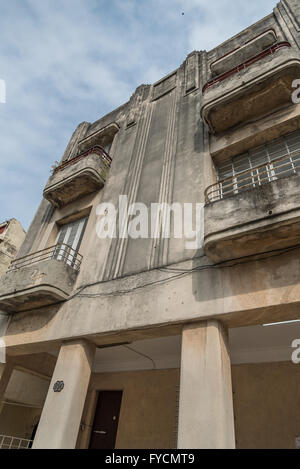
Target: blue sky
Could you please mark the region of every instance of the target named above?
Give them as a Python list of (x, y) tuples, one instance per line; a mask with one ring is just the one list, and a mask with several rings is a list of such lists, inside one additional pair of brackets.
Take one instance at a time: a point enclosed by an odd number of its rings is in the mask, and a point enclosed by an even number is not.
[(209, 50), (271, 12), (277, 2), (272, 0), (183, 0), (0, 0), (0, 78), (6, 81), (6, 104), (0, 104), (0, 135), (1, 139), (0, 162), (0, 222), (13, 217), (19, 219), (26, 230), (41, 200), (43, 188), (50, 174), (51, 164), (60, 159), (75, 127), (84, 120), (92, 122), (128, 100), (137, 86), (143, 83), (152, 83), (179, 66), (191, 50)]

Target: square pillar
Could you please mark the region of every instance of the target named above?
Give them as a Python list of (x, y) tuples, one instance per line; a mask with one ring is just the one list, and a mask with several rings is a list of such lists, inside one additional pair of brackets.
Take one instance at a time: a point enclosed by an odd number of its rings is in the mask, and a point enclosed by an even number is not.
[(71, 449), (75, 448), (91, 373), (95, 350), (95, 346), (83, 340), (69, 342), (62, 345), (59, 354), (50, 385), (37, 431), (33, 445), (33, 449)]
[(7, 363), (0, 363), (0, 415), (2, 410), (4, 397), (7, 387), (8, 384), (14, 368), (13, 363), (8, 361)]
[(178, 449), (202, 449), (235, 448), (234, 422), (230, 360), (228, 346), (228, 336), (226, 330), (218, 320), (210, 320), (199, 323), (185, 326), (182, 333), (182, 344), (179, 413), (178, 432)]

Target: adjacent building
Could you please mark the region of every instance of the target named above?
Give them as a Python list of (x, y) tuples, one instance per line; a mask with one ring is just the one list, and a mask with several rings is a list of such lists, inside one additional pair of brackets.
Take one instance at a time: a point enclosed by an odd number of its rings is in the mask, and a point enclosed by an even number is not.
[(25, 237), (25, 232), (18, 220), (14, 219), (10, 219), (10, 220), (0, 223), (0, 275), (3, 275), (7, 271), (10, 264), (16, 255)]
[[(1, 407), (3, 405), (0, 422), (0, 435), (4, 432), (12, 434), (16, 437), (20, 436), (30, 439), (32, 435), (33, 429), (39, 418), (49, 384), (47, 381), (31, 374), (26, 373), (16, 366), (15, 367), (9, 383), (2, 398)], [(25, 238), (25, 232), (19, 221), (13, 218), (0, 224), (0, 271), (1, 275), (5, 274), (8, 270), (19, 249)], [(6, 312), (0, 310), (0, 339), (5, 333), (10, 317)], [(14, 443), (17, 447), (20, 441), (15, 439)], [(2, 442), (2, 435), (0, 437), (0, 442)]]
[[(44, 189), (43, 198), (16, 259), (0, 280), (0, 309), (11, 315), (5, 338), (7, 362), (0, 367), (0, 400), (4, 396), (14, 370), (21, 369), (49, 380), (38, 417), (29, 415), (31, 428), (38, 424), (32, 448), (295, 448), (299, 443), (300, 366), (292, 358), (294, 340), (300, 338), (300, 320), (300, 105), (297, 92), (300, 82), (300, 6), (298, 0), (281, 0), (270, 15), (210, 51), (192, 51), (177, 69), (153, 84), (139, 86), (128, 102), (93, 123), (82, 122), (74, 132), (59, 165), (54, 170)], [(31, 446), (33, 437), (21, 429), (24, 419), (21, 413), (6, 410), (12, 425), (1, 427), (8, 446), (16, 436), (27, 440), (24, 445)], [(170, 207), (170, 217), (157, 216), (152, 234), (141, 215), (149, 212), (155, 203)], [(119, 221), (109, 235), (103, 236), (103, 220), (109, 211)], [(187, 224), (179, 236), (180, 212)], [(188, 206), (192, 210), (193, 228), (187, 223), (191, 218)], [(136, 235), (126, 235), (129, 224)], [(171, 235), (166, 236), (166, 219)]]

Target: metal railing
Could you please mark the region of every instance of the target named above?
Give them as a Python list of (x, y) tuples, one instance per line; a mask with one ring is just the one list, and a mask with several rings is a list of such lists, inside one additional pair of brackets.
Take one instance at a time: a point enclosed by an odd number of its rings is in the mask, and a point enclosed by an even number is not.
[(96, 145), (74, 157), (64, 162), (55, 168), (53, 170), (53, 174), (64, 169), (69, 166), (76, 163), (77, 162), (92, 153), (96, 154), (101, 157), (105, 164), (109, 167), (111, 164), (112, 160), (110, 156), (108, 154), (101, 146), (97, 145)]
[(209, 186), (205, 191), (205, 202), (210, 203), (229, 197), (273, 181), (282, 178), (287, 177), (300, 172), (300, 151), (295, 151), (269, 162), (249, 169), (219, 181), (214, 184)]
[(61, 261), (72, 267), (76, 270), (80, 269), (82, 259), (82, 255), (77, 251), (68, 245), (63, 243), (64, 244), (58, 244), (50, 247), (25, 256), (21, 258), (15, 259), (11, 264), (8, 271), (12, 271), (20, 269), (24, 267), (29, 266), (36, 263), (47, 260), (54, 259)]
[[(268, 29), (259, 34), (245, 42), (245, 43), (238, 46), (232, 50), (231, 50), (222, 56), (215, 60), (210, 64), (210, 69), (212, 69), (212, 67), (215, 63), (219, 62), (226, 57), (232, 54), (240, 49), (244, 48), (246, 45), (262, 36), (266, 33), (269, 32), (273, 32), (277, 39), (277, 35), (276, 32), (274, 28), (268, 28)], [(273, 44), (272, 44), (273, 46), (275, 45)]]
[(291, 48), (291, 44), (285, 40), (274, 45), (240, 65), (226, 72), (207, 82), (202, 89), (202, 93), (205, 93), (205, 91), (216, 84), (237, 73), (245, 69), (267, 56), (273, 54), (278, 50), (285, 47)]
[(10, 436), (2, 435), (0, 435), (0, 449), (30, 449), (32, 445), (33, 441), (33, 440), (22, 438)]

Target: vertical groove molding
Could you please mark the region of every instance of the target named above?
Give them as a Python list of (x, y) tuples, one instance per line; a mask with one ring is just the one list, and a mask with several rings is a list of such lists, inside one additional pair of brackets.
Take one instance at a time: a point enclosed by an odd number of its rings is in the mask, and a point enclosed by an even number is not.
[[(140, 181), (145, 154), (146, 147), (153, 111), (155, 107), (155, 103), (149, 103), (147, 102), (145, 106), (146, 107), (144, 119), (139, 122), (136, 135), (137, 135), (128, 171), (128, 176), (122, 194), (127, 196), (129, 205), (135, 202)], [(105, 271), (107, 271), (106, 278), (115, 278), (122, 274), (128, 242), (128, 238), (119, 233), (119, 237), (113, 241), (111, 248), (111, 255), (109, 258), (109, 266), (107, 263)], [(126, 222), (126, 227), (124, 223), (123, 230), (127, 229), (127, 220)]]
[[(177, 142), (175, 136), (177, 98), (179, 86), (172, 91), (172, 100), (168, 123), (167, 134), (163, 159), (158, 203), (160, 204), (164, 203), (168, 204), (172, 204), (175, 169), (176, 146)], [(156, 220), (156, 225), (155, 236), (152, 240), (149, 264), (149, 269), (153, 268), (159, 265), (166, 264), (168, 259), (168, 255), (169, 239), (164, 237), (163, 238), (164, 228), (163, 221), (160, 211), (160, 216), (159, 220)]]

